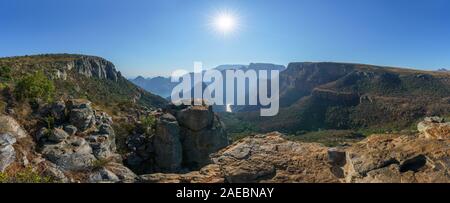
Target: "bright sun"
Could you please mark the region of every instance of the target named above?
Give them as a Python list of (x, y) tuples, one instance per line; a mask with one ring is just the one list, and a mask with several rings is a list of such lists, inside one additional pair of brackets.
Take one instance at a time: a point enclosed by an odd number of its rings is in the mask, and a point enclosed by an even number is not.
[(236, 17), (232, 14), (228, 12), (221, 12), (214, 18), (214, 22), (213, 23), (216, 30), (224, 34), (227, 34), (232, 32), (236, 29), (237, 23)]

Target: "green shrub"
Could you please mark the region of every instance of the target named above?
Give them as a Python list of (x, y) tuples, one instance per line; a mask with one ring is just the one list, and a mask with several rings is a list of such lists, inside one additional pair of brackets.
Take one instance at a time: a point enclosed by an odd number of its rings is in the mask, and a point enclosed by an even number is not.
[(145, 134), (150, 135), (152, 135), (153, 134), (156, 127), (156, 119), (154, 115), (146, 115), (148, 116), (141, 117), (140, 121)]
[(15, 175), (9, 175), (5, 173), (0, 173), (0, 183), (49, 183), (54, 182), (51, 177), (45, 176), (44, 176), (35, 171), (30, 167), (28, 167), (24, 169), (15, 173), (13, 174)]
[(11, 79), (11, 69), (8, 67), (4, 66), (0, 66), (0, 79), (4, 79), (7, 80)]
[(51, 101), (55, 93), (55, 87), (53, 81), (49, 80), (46, 76), (42, 71), (39, 71), (34, 74), (26, 76), (20, 80), (17, 84), (15, 91), (16, 97), (20, 100), (29, 99), (33, 100), (40, 99), (47, 101)]
[(92, 162), (92, 170), (98, 170), (108, 165), (111, 161), (110, 159), (99, 159)]
[(49, 130), (54, 129), (55, 123), (55, 118), (51, 116), (49, 116), (45, 118), (45, 122), (47, 126), (48, 131)]

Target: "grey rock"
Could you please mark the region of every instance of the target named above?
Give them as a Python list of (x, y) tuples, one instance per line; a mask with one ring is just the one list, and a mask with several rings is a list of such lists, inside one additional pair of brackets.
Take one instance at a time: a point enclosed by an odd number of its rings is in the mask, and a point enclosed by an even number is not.
[(16, 141), (15, 137), (12, 135), (8, 133), (2, 133), (4, 134), (0, 134), (0, 172), (4, 172), (7, 167), (14, 162), (16, 157), (16, 153), (14, 148), (13, 145)]
[(46, 166), (43, 171), (43, 175), (49, 177), (54, 181), (62, 183), (66, 183), (70, 182), (66, 175), (65, 175), (59, 167), (52, 163), (47, 161), (45, 166)]
[(329, 148), (328, 151), (328, 155), (329, 161), (331, 165), (339, 167), (343, 167), (346, 163), (346, 154), (345, 150), (337, 148)]
[(77, 130), (77, 128), (75, 126), (71, 125), (66, 125), (65, 127), (64, 125), (64, 129), (63, 127), (64, 131), (65, 131), (71, 136), (76, 134)]
[(92, 126), (93, 118), (93, 113), (91, 109), (86, 108), (84, 109), (75, 109), (71, 110), (69, 114), (70, 118), (70, 123), (77, 127), (82, 132), (88, 129)]
[(182, 160), (182, 149), (179, 134), (179, 127), (177, 122), (172, 119), (168, 114), (164, 117), (170, 119), (161, 119), (157, 121), (156, 134), (154, 137), (154, 144), (153, 142), (155, 157), (155, 164), (163, 171), (176, 171), (180, 169)]
[(209, 129), (197, 132), (186, 129), (183, 129), (182, 132), (183, 159), (183, 164), (187, 166), (191, 169), (197, 169), (201, 167), (210, 163), (210, 159), (209, 155), (218, 151), (228, 145), (228, 138), (224, 129)]
[(54, 128), (48, 137), (48, 141), (55, 142), (61, 142), (67, 138), (69, 137), (69, 133), (68, 135), (64, 130), (57, 128), (55, 128), (55, 130)]
[(87, 56), (82, 56), (74, 62), (67, 65), (67, 69), (70, 69), (75, 68), (78, 73), (83, 75), (87, 77), (91, 77), (101, 79), (106, 79), (114, 81), (117, 81), (121, 76), (120, 72), (117, 71), (112, 63), (104, 59), (99, 57)]
[(54, 121), (60, 122), (64, 120), (65, 120), (66, 113), (65, 111), (66, 107), (64, 102), (60, 101), (53, 103), (50, 107), (49, 112), (51, 116), (56, 120)]
[(94, 183), (99, 183), (112, 182), (112, 183), (120, 181), (120, 179), (112, 172), (104, 168), (102, 168), (100, 169), (95, 171), (91, 174), (89, 176), (89, 182)]
[(201, 107), (195, 106), (197, 107), (190, 107), (183, 109), (176, 114), (177, 119), (181, 127), (184, 127), (189, 129), (193, 131), (199, 131), (211, 125), (214, 119), (214, 113), (211, 108), (205, 107)]
[(85, 170), (91, 168), (92, 164), (96, 159), (90, 146), (84, 139), (76, 136), (73, 136), (59, 143), (53, 144), (48, 143), (41, 147), (41, 152), (44, 157), (55, 164), (63, 170), (70, 171)]
[(98, 128), (99, 134), (104, 134), (108, 135), (108, 139), (110, 146), (111, 150), (114, 151), (116, 150), (116, 142), (114, 129), (109, 124), (103, 123)]
[(23, 138), (27, 136), (27, 134), (26, 132), (15, 119), (9, 116), (0, 115), (0, 133), (9, 133), (17, 139)]
[(120, 182), (130, 183), (134, 182), (138, 180), (138, 176), (128, 168), (121, 164), (112, 162), (107, 165), (106, 168), (107, 169), (113, 173), (119, 178)]
[(445, 119), (437, 116), (433, 116), (435, 117), (427, 117), (423, 120), (427, 122), (438, 123), (444, 123), (445, 121)]
[(38, 131), (36, 132), (35, 137), (36, 141), (40, 142), (40, 140), (41, 142), (43, 138), (48, 136), (49, 134), (49, 130), (46, 128), (44, 127), (42, 128)]
[(92, 146), (93, 153), (97, 159), (105, 159), (113, 155), (114, 153), (111, 146), (111, 140), (110, 142), (109, 137), (106, 133), (105, 135), (90, 135), (88, 138), (91, 148)]

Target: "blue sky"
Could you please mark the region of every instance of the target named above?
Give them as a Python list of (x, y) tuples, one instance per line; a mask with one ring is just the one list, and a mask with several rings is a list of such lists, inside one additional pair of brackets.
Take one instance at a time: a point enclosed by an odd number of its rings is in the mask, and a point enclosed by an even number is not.
[[(181, 68), (192, 70), (194, 61), (202, 61), (208, 68), (223, 64), (247, 64), (251, 62), (267, 62), (287, 65), (289, 62), (304, 61), (326, 61), (355, 62), (425, 69), (450, 68), (450, 1), (446, 0), (121, 0), (0, 0), (0, 56), (9, 56), (44, 53), (77, 53), (101, 56), (111, 60), (123, 74), (129, 77), (140, 75), (149, 76), (169, 74), (171, 70)], [(208, 24), (218, 11), (228, 10), (238, 16), (239, 29), (225, 37), (218, 33)]]

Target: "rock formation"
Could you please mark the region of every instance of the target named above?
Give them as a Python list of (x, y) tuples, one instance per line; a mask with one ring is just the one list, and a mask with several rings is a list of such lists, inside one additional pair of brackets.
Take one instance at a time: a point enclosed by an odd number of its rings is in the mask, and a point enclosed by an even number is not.
[[(60, 182), (132, 182), (136, 181), (138, 177), (129, 169), (122, 165), (122, 160), (120, 155), (116, 153), (115, 133), (112, 127), (112, 119), (106, 113), (98, 112), (92, 108), (89, 101), (78, 99), (74, 99), (63, 102), (57, 102), (43, 106), (38, 112), (40, 117), (45, 118), (47, 123), (41, 129), (37, 130), (33, 137), (28, 134), (12, 117), (6, 116), (0, 116), (0, 172), (4, 172), (9, 166), (15, 163), (24, 167), (31, 166), (33, 170), (39, 170), (41, 175), (48, 177), (53, 181)], [(29, 142), (33, 139), (37, 144), (35, 150)]]
[(139, 134), (131, 136), (128, 141), (128, 145), (132, 153), (128, 156), (127, 161), (128, 165), (135, 169), (141, 169), (141, 173), (156, 172), (179, 172), (186, 169), (189, 170), (198, 169), (210, 162), (209, 155), (228, 145), (228, 138), (223, 126), (217, 115), (214, 114), (211, 107), (203, 106), (186, 106), (178, 107), (172, 106), (159, 113), (155, 128), (155, 134), (150, 136), (143, 134)]
[[(221, 182), (238, 183), (261, 182), (317, 182), (399, 183), (450, 182), (450, 152), (449, 125), (439, 118), (428, 118), (418, 126), (421, 133), (411, 135), (391, 134), (373, 135), (362, 141), (346, 147), (334, 148), (328, 148), (320, 144), (295, 142), (287, 140), (279, 133), (272, 133), (245, 138), (212, 155), (212, 164), (206, 166), (199, 170), (185, 174), (150, 174), (141, 176), (141, 181), (146, 182)], [(424, 136), (424, 132), (430, 135)], [(428, 129), (424, 131), (420, 129)]]

